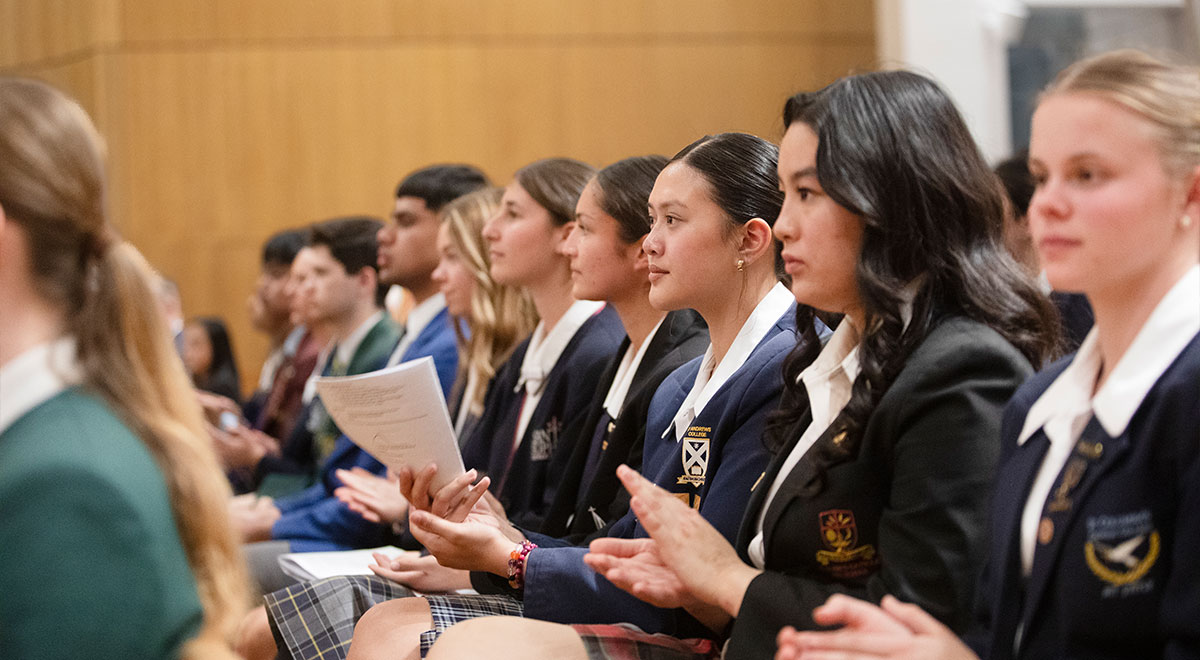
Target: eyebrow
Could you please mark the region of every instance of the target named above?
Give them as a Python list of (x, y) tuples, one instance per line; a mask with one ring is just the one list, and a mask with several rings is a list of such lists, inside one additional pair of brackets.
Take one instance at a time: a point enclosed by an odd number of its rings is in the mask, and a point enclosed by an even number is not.
[(809, 166), (795, 172), (790, 173), (787, 178), (790, 179), (798, 179), (806, 177), (817, 177), (816, 166)]

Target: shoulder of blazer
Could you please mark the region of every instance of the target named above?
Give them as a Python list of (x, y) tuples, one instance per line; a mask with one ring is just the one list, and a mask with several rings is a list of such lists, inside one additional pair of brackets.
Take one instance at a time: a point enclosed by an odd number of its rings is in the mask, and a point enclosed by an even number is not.
[(902, 392), (928, 379), (930, 373), (943, 373), (962, 368), (958, 365), (970, 365), (981, 362), (993, 363), (997, 361), (1004, 363), (1026, 378), (1034, 372), (1024, 355), (992, 328), (982, 323), (962, 317), (948, 317), (933, 327), (923, 341), (915, 348), (886, 394), (885, 399), (894, 391)]
[(399, 341), (399, 327), (386, 312), (381, 319), (370, 329), (361, 342), (350, 360), (349, 373), (354, 374), (362, 373), (379, 368), (381, 360), (384, 364)]

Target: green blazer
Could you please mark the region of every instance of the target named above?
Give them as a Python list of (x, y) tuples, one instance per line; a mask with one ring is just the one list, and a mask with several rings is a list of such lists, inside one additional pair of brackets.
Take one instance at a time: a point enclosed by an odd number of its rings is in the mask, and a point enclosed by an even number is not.
[(147, 449), (102, 400), (76, 387), (58, 394), (25, 414), (0, 435), (0, 658), (88, 658), (93, 659), (172, 658), (201, 625), (202, 611), (195, 584), (178, 535), (163, 476)]

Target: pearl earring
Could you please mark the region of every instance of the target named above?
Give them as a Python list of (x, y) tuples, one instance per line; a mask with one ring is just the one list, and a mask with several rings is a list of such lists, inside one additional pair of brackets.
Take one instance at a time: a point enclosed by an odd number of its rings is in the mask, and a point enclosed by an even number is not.
[(1188, 229), (1192, 224), (1192, 219), (1190, 215), (1185, 214), (1179, 219), (1179, 224), (1180, 228), (1184, 229)]

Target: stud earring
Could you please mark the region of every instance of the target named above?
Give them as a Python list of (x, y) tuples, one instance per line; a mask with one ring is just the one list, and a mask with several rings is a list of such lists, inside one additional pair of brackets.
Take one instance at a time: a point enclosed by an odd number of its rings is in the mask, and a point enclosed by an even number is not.
[(1192, 224), (1192, 219), (1190, 215), (1185, 214), (1179, 219), (1179, 224), (1180, 228), (1184, 229), (1188, 229)]
[(744, 272), (745, 268), (745, 259), (738, 259), (736, 266), (738, 272)]

